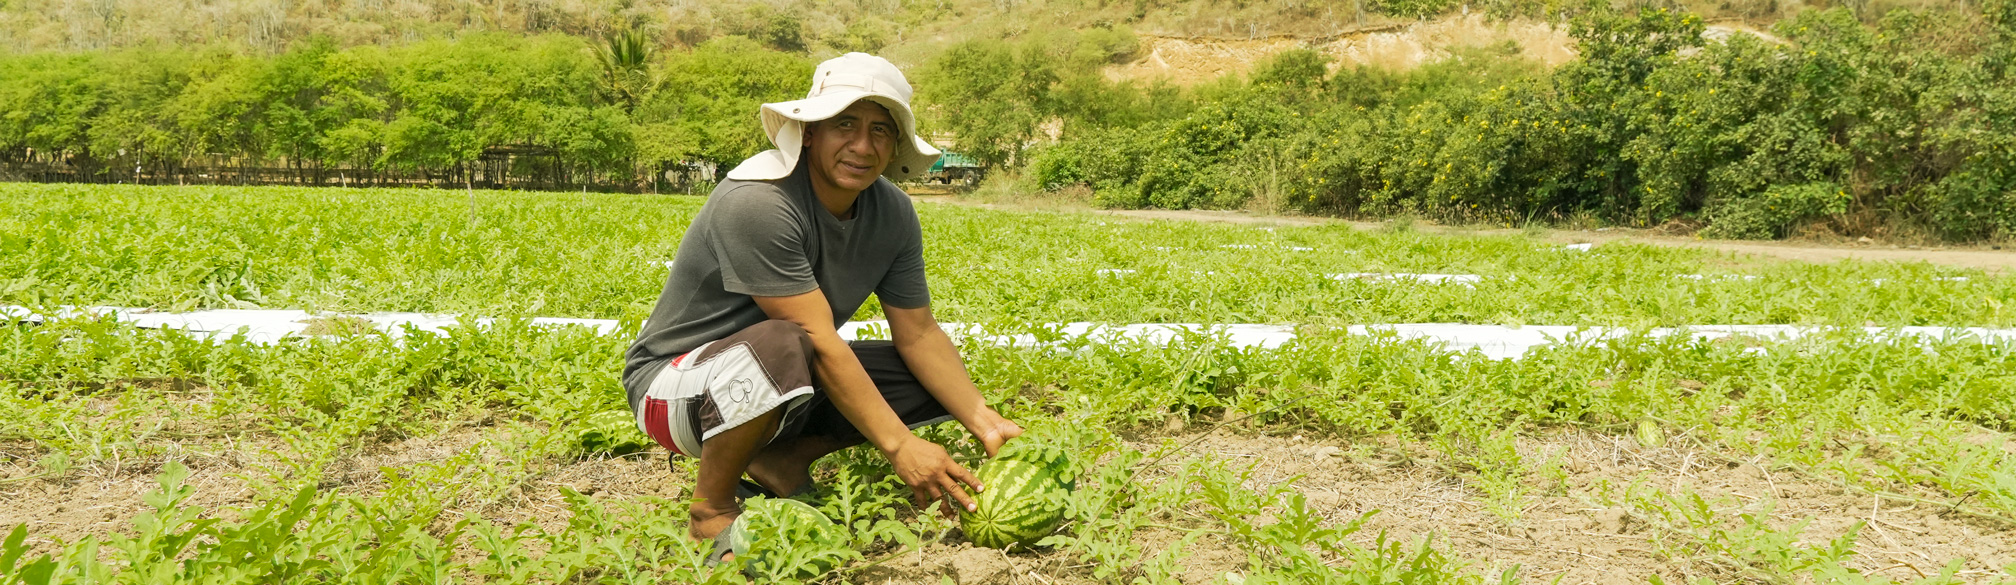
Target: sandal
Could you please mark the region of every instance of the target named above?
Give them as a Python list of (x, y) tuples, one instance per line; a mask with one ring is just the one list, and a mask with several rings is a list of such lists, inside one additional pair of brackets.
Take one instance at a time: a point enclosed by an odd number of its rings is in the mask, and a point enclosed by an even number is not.
[(712, 540), (712, 549), (705, 558), (705, 564), (709, 567), (717, 566), (725, 562), (724, 557), (728, 554), (733, 553), (731, 539), (731, 535), (743, 520), (739, 515), (731, 526), (722, 530)]
[(798, 499), (811, 495), (816, 491), (815, 483), (809, 481), (803, 484), (796, 490), (789, 494), (779, 496), (774, 492), (749, 479), (739, 479), (736, 489), (736, 500), (745, 500), (759, 495), (767, 498)]
[(768, 498), (777, 498), (778, 496), (773, 492), (753, 481), (745, 478), (738, 480), (735, 497), (738, 500), (745, 500), (753, 497), (760, 496)]

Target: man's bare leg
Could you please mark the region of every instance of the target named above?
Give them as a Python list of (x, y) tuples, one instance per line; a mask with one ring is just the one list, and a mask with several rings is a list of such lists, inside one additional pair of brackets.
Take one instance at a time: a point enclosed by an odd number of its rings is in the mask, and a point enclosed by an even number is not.
[(695, 494), (699, 500), (689, 508), (689, 536), (697, 540), (710, 540), (727, 528), (741, 511), (734, 497), (738, 481), (769, 438), (775, 433), (784, 409), (779, 408), (706, 440), (702, 445)]
[(802, 437), (795, 440), (769, 445), (755, 456), (748, 466), (747, 473), (759, 484), (777, 494), (792, 494), (811, 481), (809, 466), (821, 457), (849, 446), (829, 437)]

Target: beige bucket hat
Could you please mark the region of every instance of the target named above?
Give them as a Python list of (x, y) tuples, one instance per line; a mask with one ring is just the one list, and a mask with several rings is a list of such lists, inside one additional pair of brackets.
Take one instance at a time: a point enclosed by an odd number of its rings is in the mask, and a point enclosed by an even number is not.
[(909, 104), (913, 91), (902, 73), (890, 62), (880, 57), (856, 52), (827, 60), (816, 67), (806, 99), (761, 105), (760, 115), (766, 134), (775, 148), (750, 157), (730, 171), (726, 177), (735, 180), (772, 180), (785, 178), (793, 172), (802, 153), (804, 123), (829, 119), (859, 100), (871, 100), (887, 108), (909, 140), (898, 139), (891, 162), (881, 174), (895, 182), (924, 175), (942, 153), (917, 135), (914, 116)]

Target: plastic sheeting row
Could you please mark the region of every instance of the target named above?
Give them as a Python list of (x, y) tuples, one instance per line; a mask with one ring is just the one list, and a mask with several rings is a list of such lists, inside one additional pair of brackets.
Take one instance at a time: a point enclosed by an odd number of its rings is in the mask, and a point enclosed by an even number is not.
[[(250, 343), (270, 343), (290, 337), (307, 337), (317, 319), (356, 318), (396, 338), (410, 329), (442, 333), (457, 325), (490, 326), (494, 319), (415, 313), (316, 315), (296, 310), (218, 310), (178, 313), (111, 307), (64, 307), (55, 317), (108, 316), (141, 328), (176, 329), (223, 338), (242, 334)], [(1347, 328), (1353, 335), (1390, 335), (1398, 339), (1426, 341), (1456, 353), (1473, 352), (1491, 359), (1516, 359), (1534, 348), (1564, 342), (1585, 342), (1633, 335), (1632, 329), (1612, 327), (1526, 326), (1427, 323), (1354, 325)], [(1047, 339), (1083, 338), (1095, 342), (1135, 342), (1165, 344), (1186, 335), (1220, 335), (1229, 346), (1276, 348), (1296, 338), (1295, 326), (1260, 324), (1204, 324), (1182, 323), (1108, 324), (1078, 322), (1049, 325)], [(1655, 337), (1684, 335), (1706, 340), (1737, 336), (1782, 341), (1839, 328), (1786, 325), (1705, 325), (1652, 329), (1645, 334)], [(2016, 343), (2016, 330), (1973, 327), (1856, 328), (1873, 337), (1930, 339), (1971, 338), (1993, 343)], [(941, 326), (956, 339), (1034, 347), (1044, 343), (1036, 334), (995, 334), (973, 324), (945, 323)], [(530, 324), (540, 327), (584, 326), (602, 335), (627, 335), (617, 321), (601, 319), (534, 318)], [(886, 321), (851, 322), (839, 329), (842, 338), (857, 339), (886, 336)], [(0, 306), (0, 315), (19, 321), (40, 322), (49, 317), (20, 306)]]

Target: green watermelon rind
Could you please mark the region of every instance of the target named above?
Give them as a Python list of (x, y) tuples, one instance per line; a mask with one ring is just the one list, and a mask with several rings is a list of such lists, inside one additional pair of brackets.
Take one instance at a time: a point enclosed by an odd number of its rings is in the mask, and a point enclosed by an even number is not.
[[(827, 538), (840, 538), (842, 529), (817, 509), (801, 501), (789, 499), (757, 497), (744, 501), (744, 511), (728, 529), (730, 550), (740, 559), (745, 559), (749, 567), (760, 566), (764, 551), (757, 550), (755, 532), (759, 530), (778, 531), (785, 527), (794, 525), (828, 533)], [(790, 578), (812, 578), (832, 569), (835, 559), (820, 559), (809, 567), (801, 567), (801, 573)]]
[(973, 544), (989, 548), (1032, 547), (1035, 542), (1050, 534), (1063, 522), (1063, 511), (1048, 494), (1070, 491), (1071, 487), (1056, 479), (1055, 469), (1017, 460), (995, 460), (984, 464), (977, 475), (985, 490), (976, 496), (977, 511), (960, 513), (961, 529)]

